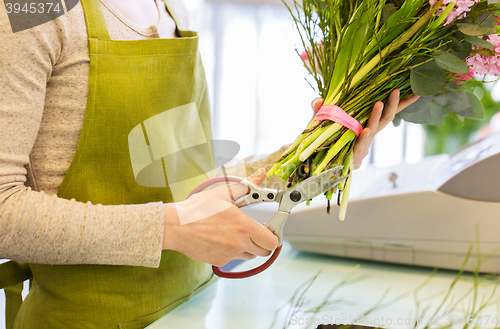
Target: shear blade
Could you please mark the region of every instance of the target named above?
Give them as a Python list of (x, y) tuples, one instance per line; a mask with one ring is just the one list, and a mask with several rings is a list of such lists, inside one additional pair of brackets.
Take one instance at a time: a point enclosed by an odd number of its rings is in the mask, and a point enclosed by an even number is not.
[(342, 181), (347, 178), (347, 175), (341, 176), (340, 177), (340, 173), (344, 166), (339, 166), (325, 171), (320, 174), (311, 177), (305, 180), (293, 188), (293, 190), (296, 190), (302, 193), (306, 200), (311, 199), (327, 191), (335, 186)]

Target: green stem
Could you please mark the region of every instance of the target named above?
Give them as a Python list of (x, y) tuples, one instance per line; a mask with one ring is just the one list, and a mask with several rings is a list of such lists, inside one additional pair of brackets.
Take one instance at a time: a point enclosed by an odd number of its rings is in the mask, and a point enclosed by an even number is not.
[(342, 134), (343, 133), (342, 129), (338, 131), (330, 136), (320, 147), (315, 150), (315, 152), (320, 152), (318, 151), (326, 150), (330, 148), (332, 144), (334, 144), (337, 140)]
[[(301, 134), (287, 149), (285, 152), (286, 153), (292, 151), (296, 146), (302, 142), (307, 135), (308, 134)], [(307, 125), (306, 130), (311, 128), (312, 127), (313, 127), (316, 122), (312, 120), (311, 120), (309, 124)]]
[(312, 133), (306, 138), (302, 141), (302, 143), (298, 146), (297, 150), (297, 154), (300, 154), (305, 149), (313, 142), (324, 132), (331, 127), (328, 126), (326, 127), (322, 127), (316, 130)]
[(327, 129), (317, 138), (300, 154), (300, 159), (301, 161), (305, 161), (308, 157), (330, 137), (335, 133), (342, 128), (342, 125), (338, 124), (339, 123), (334, 123)]
[[(431, 18), (436, 11), (441, 7), (443, 0), (439, 0), (434, 6), (430, 8), (428, 12), (423, 16), (404, 33), (401, 37), (394, 41), (383, 49), (380, 53), (376, 55), (354, 75), (351, 82), (351, 86), (357, 85), (365, 76), (369, 74), (371, 70), (375, 68), (379, 63), (388, 53), (393, 51), (400, 47), (407, 41), (425, 25)], [(341, 93), (335, 92), (328, 96), (324, 103), (325, 104), (336, 104), (341, 97)], [(343, 84), (343, 80), (340, 85)], [(340, 88), (337, 87), (336, 90)]]
[(326, 192), (326, 196), (327, 200), (331, 200), (333, 193), (333, 189), (331, 189)]
[[(296, 150), (300, 144), (305, 138), (311, 134), (312, 133), (302, 133), (301, 135), (297, 137), (295, 141), (285, 150), (280, 158), (277, 162), (282, 163), (283, 163), (283, 160), (287, 158), (290, 154), (295, 153)], [(308, 125), (307, 124), (306, 130), (311, 128), (318, 122), (316, 121), (311, 120)], [(270, 178), (277, 168), (272, 168), (268, 173), (268, 177)], [(318, 125), (317, 129), (319, 127), (319, 123)], [(271, 170), (273, 170), (272, 172), (271, 174)]]
[(282, 173), (280, 177), (284, 180), (288, 180), (289, 176), (295, 171), (300, 164), (301, 162), (299, 158), (299, 154), (297, 154), (294, 156), (288, 161), (280, 166), (279, 169)]
[(278, 170), (282, 164), (283, 165), (286, 162), (290, 160), (296, 153), (296, 151), (295, 150), (291, 150), (293, 151), (289, 154), (283, 159), (282, 159), (273, 165), (273, 167), (268, 171), (267, 176), (270, 178), (274, 176), (272, 175), (278, 174)]
[[(341, 176), (342, 176), (346, 175), (349, 171), (349, 166), (351, 162), (353, 159), (353, 151), (351, 151), (347, 156), (344, 161), (343, 164), (344, 167), (342, 171)], [(339, 190), (343, 190), (344, 187), (346, 183), (345, 179), (344, 181), (339, 184), (338, 186)]]
[(443, 12), (433, 23), (430, 28), (432, 30), (433, 30), (441, 26), (443, 26), (442, 25), (444, 21), (451, 12), (455, 5), (453, 2), (450, 2), (447, 6)]
[(346, 214), (350, 190), (350, 188), (352, 180), (352, 172), (353, 164), (352, 159), (349, 164), (349, 168), (350, 174), (346, 179), (347, 180), (345, 184), (344, 190), (342, 194), (342, 200), (340, 205), (339, 214), (339, 220), (344, 221)]
[(267, 176), (268, 178), (272, 178), (276, 172), (279, 168), (281, 164), (282, 163), (278, 162), (276, 163), (275, 163), (271, 169), (267, 172)]
[(334, 146), (330, 148), (326, 156), (325, 157), (316, 169), (313, 175), (315, 175), (322, 172), (324, 169), (328, 164), (340, 151), (347, 143), (351, 141), (356, 137), (355, 133), (351, 130), (347, 130), (349, 131), (346, 131), (334, 145)]
[(318, 153), (313, 160), (312, 164), (311, 165), (311, 175), (314, 175), (315, 171), (315, 169), (322, 161), (324, 157), (327, 152), (326, 148), (325, 150), (319, 151)]
[[(327, 166), (326, 170), (327, 170), (333, 167), (337, 167), (341, 165), (345, 165), (345, 161), (348, 154), (351, 150), (351, 147), (344, 147), (340, 153), (339, 154), (336, 160), (333, 162), (332, 163), (330, 167)], [(345, 169), (345, 166), (344, 167)]]

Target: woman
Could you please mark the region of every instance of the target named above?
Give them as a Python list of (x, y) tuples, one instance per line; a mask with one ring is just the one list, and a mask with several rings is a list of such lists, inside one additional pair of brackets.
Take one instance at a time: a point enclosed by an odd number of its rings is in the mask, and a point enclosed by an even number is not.
[[(0, 98), (0, 257), (30, 264), (9, 263), (0, 269), (0, 281), (10, 286), (32, 276), (32, 287), (17, 316), (14, 311), (7, 321), (16, 328), (143, 328), (183, 302), (209, 282), (212, 276), (209, 264), (220, 266), (233, 259), (248, 259), (269, 254), (278, 244), (277, 238), (234, 206), (220, 188), (204, 192), (185, 201), (186, 192), (208, 177), (197, 170), (207, 158), (196, 160), (178, 158), (179, 151), (206, 144), (212, 139), (205, 78), (198, 52), (196, 33), (183, 30), (184, 12), (180, 3), (156, 1), (83, 0), (73, 10), (45, 24), (13, 34), (5, 11), (1, 13), (2, 42), (0, 46), (0, 80), (3, 86)], [(395, 90), (383, 112), (383, 103), (377, 103), (369, 123), (356, 143), (355, 164), (359, 166), (374, 135), (414, 98), (399, 102), (399, 95)], [(249, 158), (232, 173), (245, 176), (256, 165), (271, 164), (279, 153), (266, 158)], [(224, 210), (191, 223), (183, 223), (183, 219), (195, 218), (208, 204)], [(259, 170), (250, 179), (259, 185), (264, 179), (264, 170)], [(233, 194), (243, 194), (246, 190), (236, 186)], [(207, 149), (199, 149), (195, 156), (202, 155)], [(316, 101), (312, 106), (316, 111), (321, 103)], [(188, 172), (189, 179), (179, 177)]]

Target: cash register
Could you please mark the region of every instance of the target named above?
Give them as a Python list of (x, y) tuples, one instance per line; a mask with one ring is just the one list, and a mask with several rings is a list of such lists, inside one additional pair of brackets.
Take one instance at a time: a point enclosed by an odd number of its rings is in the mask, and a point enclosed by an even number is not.
[[(338, 207), (333, 205), (329, 215), (326, 210), (326, 199), (321, 196), (314, 199), (309, 206), (302, 204), (294, 209), (285, 225), (284, 236), (296, 250), (383, 262), (454, 269), (460, 269), (472, 244), (473, 248), (465, 269), (472, 272), (480, 262), (480, 271), (500, 273), (500, 133), (467, 146), (455, 154), (433, 156), (415, 164), (402, 163), (396, 166), (383, 168), (371, 167), (363, 171), (354, 172), (349, 203), (345, 221), (338, 221)], [(272, 213), (263, 207), (252, 211), (251, 216), (263, 218), (268, 217), (267, 212)]]

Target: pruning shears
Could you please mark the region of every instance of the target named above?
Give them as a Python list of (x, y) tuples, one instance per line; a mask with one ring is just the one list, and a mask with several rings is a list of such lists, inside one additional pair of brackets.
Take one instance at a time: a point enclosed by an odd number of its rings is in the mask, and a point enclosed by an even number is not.
[(279, 238), (279, 245), (268, 260), (263, 264), (251, 270), (240, 272), (229, 272), (221, 270), (219, 267), (213, 266), (213, 272), (220, 277), (229, 278), (246, 278), (260, 273), (269, 267), (275, 260), (278, 256), (281, 250), (283, 242), (283, 227), (292, 209), (297, 205), (303, 202), (311, 199), (329, 190), (348, 177), (347, 175), (339, 176), (344, 166), (340, 166), (325, 171), (317, 175), (308, 178), (290, 189), (284, 190), (265, 188), (259, 186), (251, 182), (247, 179), (233, 176), (221, 176), (210, 179), (201, 184), (192, 191), (189, 196), (202, 191), (210, 186), (220, 183), (236, 182), (244, 185), (248, 187), (248, 193), (234, 200), (234, 204), (240, 208), (245, 206), (267, 202), (276, 202), (280, 204), (277, 212), (265, 226)]

